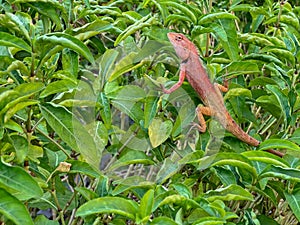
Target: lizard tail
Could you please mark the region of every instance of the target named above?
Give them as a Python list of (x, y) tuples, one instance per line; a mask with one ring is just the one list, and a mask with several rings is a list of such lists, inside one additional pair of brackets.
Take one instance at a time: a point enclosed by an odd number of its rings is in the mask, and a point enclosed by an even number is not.
[(230, 119), (226, 121), (227, 123), (226, 125), (225, 123), (225, 128), (235, 136), (242, 141), (252, 146), (257, 146), (261, 143), (258, 140), (252, 137), (243, 130), (242, 129), (231, 117)]
[[(243, 131), (241, 127), (237, 125), (235, 121), (230, 117), (231, 119), (227, 121), (230, 121), (230, 123), (224, 124), (222, 125), (225, 126), (227, 130), (237, 137), (237, 138), (246, 143), (253, 146), (257, 147), (260, 143), (259, 141), (252, 137), (250, 135)], [(278, 156), (282, 158), (284, 155), (284, 153), (271, 149), (265, 150), (270, 153)]]

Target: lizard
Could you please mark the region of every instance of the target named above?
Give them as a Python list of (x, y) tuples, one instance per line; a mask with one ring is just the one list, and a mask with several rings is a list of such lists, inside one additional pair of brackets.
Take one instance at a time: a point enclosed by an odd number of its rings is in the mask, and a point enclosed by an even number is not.
[[(168, 37), (176, 52), (181, 61), (179, 78), (178, 82), (168, 89), (163, 87), (163, 92), (167, 94), (171, 93), (180, 87), (186, 78), (189, 83), (199, 96), (205, 106), (197, 106), (196, 111), (199, 123), (197, 126), (200, 132), (206, 132), (206, 123), (203, 115), (213, 116), (225, 129), (242, 141), (252, 146), (259, 147), (260, 142), (245, 132), (234, 120), (225, 107), (224, 100), (221, 91), (227, 91), (227, 87), (212, 83), (209, 78), (206, 71), (203, 66), (196, 47), (187, 37), (180, 33), (169, 32)], [(271, 149), (267, 151), (278, 156), (282, 157), (283, 153)]]

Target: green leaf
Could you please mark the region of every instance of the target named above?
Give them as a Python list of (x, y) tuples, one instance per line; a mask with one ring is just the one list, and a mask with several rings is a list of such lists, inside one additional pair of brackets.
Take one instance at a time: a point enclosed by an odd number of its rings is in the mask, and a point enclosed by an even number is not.
[[(12, 62), (11, 63), (9, 66), (7, 66), (5, 71), (0, 71), (0, 76), (6, 75), (17, 72), (18, 71), (24, 76), (30, 76), (30, 73), (27, 67), (24, 62), (17, 60), (16, 60)], [(17, 78), (14, 79), (18, 80), (18, 83), (22, 83), (22, 78), (17, 79)]]
[(262, 95), (256, 99), (256, 103), (260, 106), (261, 106), (266, 110), (271, 113), (274, 117), (279, 118), (282, 114), (280, 107), (278, 106), (276, 97), (273, 95)]
[(160, 201), (159, 207), (164, 206), (162, 205), (167, 205), (174, 204), (186, 207), (200, 208), (200, 204), (197, 202), (191, 199), (189, 199), (183, 196), (174, 194), (176, 195), (172, 195), (165, 197), (161, 203)]
[(183, 158), (178, 161), (179, 164), (184, 164), (193, 163), (202, 158), (204, 154), (204, 152), (199, 150), (197, 151), (186, 154)]
[(23, 131), (21, 124), (18, 123), (10, 119), (11, 120), (6, 121), (4, 125), (4, 127), (10, 129), (14, 131), (16, 131), (20, 133), (24, 132)]
[(20, 110), (28, 106), (34, 105), (39, 103), (39, 101), (35, 100), (23, 100), (22, 102), (18, 103), (10, 108), (10, 109), (7, 110), (4, 117), (4, 121), (5, 123), (12, 117)]
[(86, 125), (85, 126), (85, 127), (88, 132), (93, 138), (99, 152), (102, 152), (107, 144), (108, 142), (108, 131), (104, 125), (101, 121), (92, 121), (92, 122)]
[(139, 124), (140, 122), (143, 118), (143, 112), (141, 108), (141, 104), (138, 102), (123, 100), (112, 100), (111, 102), (113, 106), (122, 112), (126, 114), (133, 120), (137, 123)]
[(24, 50), (30, 53), (32, 52), (32, 50), (31, 48), (24, 40), (17, 37), (8, 33), (4, 32), (0, 32), (0, 46), (15, 47), (21, 49), (19, 50)]
[(156, 18), (154, 17), (150, 14), (147, 14), (149, 15), (143, 17), (139, 20), (137, 21), (133, 24), (127, 27), (117, 38), (114, 43), (114, 46), (117, 46), (120, 42), (124, 40), (129, 36), (137, 31), (141, 30), (145, 27), (149, 27), (150, 26), (154, 23), (156, 22)]
[(181, 167), (177, 164), (179, 163), (174, 162), (169, 158), (165, 158), (163, 164), (157, 174), (156, 178), (156, 182), (159, 183), (163, 183), (169, 178), (175, 174), (179, 171)]
[(137, 53), (135, 52), (130, 52), (129, 54), (124, 57), (119, 61), (118, 62), (114, 68), (108, 79), (109, 82), (111, 82), (115, 80), (123, 74), (133, 70), (136, 69), (144, 64), (144, 62), (141, 62), (137, 64), (135, 64), (135, 59), (137, 55)]
[(294, 151), (300, 151), (300, 147), (296, 144), (288, 140), (282, 139), (269, 139), (264, 141), (259, 145), (259, 149), (257, 150), (264, 150), (277, 148), (280, 149), (286, 149)]
[(144, 90), (141, 88), (137, 86), (133, 85), (127, 85), (125, 86), (119, 87), (115, 90), (111, 92), (106, 95), (109, 99), (113, 99), (111, 101), (112, 105), (132, 118), (135, 122), (139, 123), (143, 118), (143, 112), (141, 109), (141, 103), (140, 101), (144, 99), (146, 95)]
[(215, 13), (210, 13), (203, 16), (202, 16), (198, 22), (198, 24), (202, 24), (211, 23), (215, 22), (216, 20), (223, 19), (237, 19), (239, 18), (234, 15), (230, 13), (224, 12), (217, 12)]
[(205, 217), (203, 218), (202, 218), (196, 221), (194, 224), (201, 225), (223, 225), (225, 223), (224, 219), (215, 217)]
[(154, 202), (154, 191), (153, 189), (149, 189), (144, 195), (140, 202), (140, 207), (139, 205), (140, 210), (139, 213), (140, 221), (143, 222), (147, 222), (149, 219), (151, 215)]
[(69, 172), (70, 173), (78, 173), (87, 175), (94, 178), (98, 178), (102, 174), (100, 173), (88, 164), (88, 163), (77, 160), (67, 160), (67, 162), (71, 164), (71, 168)]
[(177, 137), (182, 134), (183, 129), (190, 125), (193, 121), (195, 118), (195, 109), (196, 107), (194, 102), (190, 99), (189, 100), (185, 99), (178, 112), (172, 131), (172, 137)]
[(300, 128), (297, 128), (293, 133), (291, 137), (290, 136), (290, 140), (298, 144), (299, 146), (300, 144)]
[(69, 77), (67, 77), (75, 82), (76, 82), (77, 76), (78, 76), (79, 64), (79, 58), (77, 53), (69, 49), (64, 49), (62, 53), (62, 61), (63, 71), (71, 76)]
[(262, 224), (275, 225), (279, 225), (279, 223), (278, 223), (273, 219), (267, 216), (263, 215), (258, 215), (257, 217), (261, 225)]
[(157, 147), (167, 140), (171, 133), (173, 126), (172, 122), (169, 120), (164, 121), (160, 118), (154, 118), (151, 123), (149, 127), (148, 132), (150, 140), (151, 143), (154, 148)]
[(231, 88), (233, 89), (229, 89), (229, 91), (225, 94), (224, 99), (224, 100), (229, 99), (233, 97), (243, 96), (247, 97), (251, 99), (252, 98), (252, 94), (250, 90), (245, 88)]
[(108, 94), (107, 95), (108, 98), (113, 99), (121, 100), (126, 101), (139, 101), (145, 98), (146, 96), (145, 90), (144, 89), (139, 87), (140, 86), (132, 85), (124, 85), (126, 86), (122, 86), (115, 91)]
[(236, 11), (242, 11), (249, 12), (251, 8), (255, 8), (249, 4), (233, 4), (230, 8), (230, 10), (235, 12)]
[(34, 162), (39, 163), (40, 163), (39, 158), (42, 158), (44, 153), (44, 149), (42, 147), (35, 145), (29, 144), (28, 147), (28, 153), (27, 155), (28, 159), (29, 159)]
[(205, 193), (204, 197), (209, 201), (211, 202), (217, 200), (227, 201), (236, 200), (243, 200), (252, 201), (254, 200), (252, 195), (246, 190), (240, 186), (235, 184), (232, 184), (228, 186), (223, 188), (219, 188), (215, 190), (211, 190)]
[(236, 178), (234, 174), (230, 169), (222, 167), (215, 167), (214, 169), (216, 172), (216, 174), (224, 185), (227, 186), (232, 184), (236, 184), (237, 183)]
[[(63, 18), (66, 22), (67, 20), (66, 18), (67, 16), (63, 6), (57, 2), (55, 1), (32, 0), (26, 0), (28, 1), (21, 0), (17, 0), (13, 2), (16, 4), (21, 3), (25, 3), (30, 5), (31, 8), (35, 9), (38, 13), (43, 15), (49, 18), (54, 22), (56, 26), (56, 30), (61, 30), (63, 22), (62, 24), (61, 18)], [(57, 12), (61, 11), (60, 12), (60, 13)]]
[(300, 182), (300, 170), (296, 169), (288, 168), (284, 168), (277, 166), (272, 165), (268, 166), (263, 170), (259, 176), (260, 179), (267, 177), (273, 177), (291, 181)]
[(101, 106), (100, 113), (102, 119), (105, 125), (108, 129), (111, 127), (112, 120), (111, 109), (110, 103), (106, 95), (102, 92), (98, 95), (97, 103), (98, 102), (99, 102)]
[(287, 96), (280, 90), (278, 86), (272, 85), (266, 85), (267, 89), (273, 93), (277, 100), (280, 106), (284, 120), (285, 125), (286, 127), (291, 119), (291, 108), (289, 104), (289, 100)]
[(267, 35), (263, 35), (254, 33), (250, 34), (248, 33), (242, 33), (244, 34), (239, 34), (239, 40), (244, 43), (249, 43), (262, 47), (275, 45), (268, 39)]
[(197, 160), (189, 162), (192, 163), (198, 163), (200, 167), (200, 169), (205, 169), (209, 167), (216, 166), (226, 165), (235, 166), (245, 170), (249, 171), (252, 176), (255, 177), (257, 176), (256, 171), (252, 164), (250, 160), (243, 156), (239, 154), (235, 153), (228, 153), (230, 152), (222, 153), (223, 152), (210, 156), (201, 158)]
[[(133, 47), (137, 48), (136, 50), (132, 49), (130, 53), (128, 53), (121, 59), (118, 62), (111, 72), (109, 76), (110, 77), (105, 77), (111, 82), (113, 81), (123, 74), (136, 69), (144, 65), (147, 61), (147, 57), (150, 57), (155, 53), (162, 49), (165, 45), (165, 44), (158, 41), (154, 41), (150, 40), (145, 43), (141, 49), (139, 49), (135, 46)], [(132, 44), (136, 45), (135, 43)]]
[(93, 139), (86, 129), (81, 123), (71, 112), (66, 109), (62, 107), (51, 105), (53, 104), (46, 104), (40, 105), (40, 109), (42, 114), (50, 126), (58, 135), (61, 139), (65, 142), (73, 149), (78, 152), (82, 154), (83, 158), (92, 166), (96, 169), (98, 169), (100, 164), (101, 156), (102, 151), (99, 151)]
[(21, 136), (17, 135), (11, 135), (9, 138), (11, 142), (12, 146), (13, 146), (16, 153), (16, 162), (20, 164), (23, 163), (28, 153), (29, 149), (29, 144), (27, 139)]
[(79, 106), (88, 107), (94, 107), (98, 105), (94, 102), (96, 101), (91, 100), (87, 100), (71, 99), (67, 99), (65, 100), (64, 100), (60, 102), (59, 101), (59, 105), (67, 107), (81, 107)]
[(288, 193), (286, 190), (284, 193), (285, 198), (297, 219), (300, 220), (300, 189), (296, 190), (292, 193)]
[(283, 64), (278, 58), (271, 55), (260, 53), (250, 53), (252, 54), (248, 54), (243, 57), (243, 60), (256, 60), (260, 61), (264, 63), (273, 63), (279, 66), (282, 66)]
[(43, 215), (38, 215), (34, 220), (34, 224), (37, 225), (59, 225), (59, 222), (58, 221), (54, 221), (50, 219), (49, 219)]
[(105, 213), (112, 213), (121, 215), (133, 220), (135, 220), (136, 216), (136, 215), (139, 211), (139, 207), (138, 207), (137, 203), (132, 200), (128, 200), (120, 197), (101, 197), (103, 198), (99, 198), (91, 200), (79, 207), (76, 213), (76, 216), (84, 217), (92, 214)]
[(178, 223), (177, 223), (173, 220), (168, 217), (160, 216), (162, 217), (158, 217), (154, 218), (150, 224), (151, 225), (178, 225)]
[(41, 82), (35, 82), (31, 83), (25, 83), (17, 86), (14, 90), (19, 92), (21, 96), (26, 97), (28, 97), (40, 91), (44, 88), (44, 84)]
[(56, 45), (63, 46), (63, 47), (71, 49), (79, 54), (83, 55), (89, 62), (93, 64), (94, 62), (94, 58), (88, 47), (82, 42), (76, 38), (68, 34), (64, 33), (49, 33), (51, 34), (46, 34), (41, 36), (37, 38), (37, 42), (38, 42), (42, 45), (46, 45), (47, 43), (51, 43), (51, 47), (55, 46)]
[(220, 19), (218, 24), (214, 24), (210, 25), (210, 27), (213, 31), (213, 32), (218, 38), (229, 58), (230, 59), (234, 61), (239, 61), (240, 56), (239, 55), (239, 49), (237, 39), (237, 35), (234, 21), (230, 19)]
[(265, 77), (259, 77), (252, 79), (249, 84), (250, 87), (255, 86), (266, 86), (268, 84), (274, 85), (277, 84), (275, 80), (271, 78)]
[(260, 151), (248, 151), (241, 153), (241, 154), (249, 159), (249, 160), (253, 161), (257, 161), (273, 165), (281, 166), (281, 167), (285, 168), (289, 167), (288, 163), (283, 159), (278, 156), (275, 155), (268, 152)]
[(158, 103), (159, 97), (156, 96), (154, 92), (149, 92), (152, 94), (148, 94), (148, 95), (145, 100), (144, 113), (144, 127), (147, 129), (153, 120), (158, 110)]
[(145, 98), (146, 96), (144, 89), (140, 88), (139, 86), (131, 85), (125, 85), (127, 86), (122, 86), (115, 91), (108, 94), (107, 95), (108, 98), (116, 100), (126, 101), (130, 101), (134, 102), (139, 101)]
[(44, 86), (42, 83), (37, 82), (35, 83), (24, 83), (20, 85), (19, 85), (13, 90), (9, 90), (3, 91), (0, 95), (0, 119), (1, 117), (0, 123), (4, 121), (5, 115), (8, 111), (9, 114), (5, 118), (9, 119), (13, 112), (19, 108), (26, 107), (23, 105), (15, 106), (19, 103), (25, 100), (25, 99), (42, 90)]
[[(136, 58), (135, 56), (134, 62), (136, 63), (140, 61), (145, 59), (145, 58), (153, 56), (156, 53), (163, 49), (166, 45), (164, 42), (148, 40), (143, 46), (137, 53)], [(150, 58), (149, 60), (151, 60)]]
[(74, 36), (80, 40), (86, 40), (98, 34), (111, 29), (113, 28), (113, 24), (107, 21), (102, 20), (99, 18), (91, 22), (79, 27), (72, 30)]
[(176, 190), (178, 194), (179, 194), (188, 198), (192, 198), (193, 196), (191, 189), (186, 185), (182, 183), (178, 183), (174, 184), (171, 184), (169, 187)]
[(109, 15), (115, 17), (120, 17), (122, 14), (121, 10), (118, 7), (98, 5), (94, 5), (93, 8), (93, 10), (87, 9), (89, 10), (84, 10), (79, 16), (79, 18), (82, 18), (86, 16), (101, 14), (102, 15)]
[(128, 165), (133, 164), (138, 164), (153, 165), (154, 163), (152, 159), (143, 152), (142, 151), (127, 149), (129, 150), (124, 151), (124, 154), (123, 151), (120, 157), (109, 169), (110, 170), (114, 170), (119, 167)]
[(0, 197), (1, 195), (0, 202), (0, 213), (17, 225), (25, 225), (23, 224), (30, 225), (34, 225), (34, 224), (28, 211), (22, 202), (21, 202), (16, 198), (3, 189), (1, 187), (0, 190)]
[(252, 62), (247, 62), (242, 61), (238, 62), (233, 62), (228, 65), (217, 74), (219, 74), (223, 75), (226, 74), (226, 78), (228, 76), (234, 76), (242, 74), (247, 74), (258, 73), (262, 72), (259, 69), (257, 64)]
[(29, 17), (31, 19), (29, 15), (21, 12), (14, 14), (7, 12), (6, 11), (5, 15), (10, 21), (7, 25), (11, 26), (11, 23), (13, 23), (15, 27), (22, 35), (24, 35), (28, 42), (31, 42), (31, 38), (30, 38), (28, 30), (25, 27), (29, 25), (25, 23), (27, 22), (24, 22), (24, 17)]
[(82, 187), (75, 187), (75, 190), (81, 195), (88, 201), (96, 198), (99, 197), (94, 191), (88, 188)]
[(127, 12), (122, 12), (122, 16), (126, 17), (128, 19), (133, 22), (135, 22), (143, 17), (137, 12), (135, 11), (125, 11)]
[(99, 177), (97, 183), (97, 187), (96, 185), (95, 191), (91, 189), (90, 190), (98, 196), (95, 197), (103, 197), (108, 195), (111, 187), (111, 181), (109, 177), (103, 175)]
[[(296, 15), (294, 14), (286, 15), (284, 14), (280, 16), (280, 22), (284, 23), (291, 26), (297, 30), (299, 30), (300, 24), (299, 26), (299, 21)], [(264, 24), (277, 23), (278, 21), (278, 16), (274, 16), (272, 17), (266, 21), (265, 20)]]
[(256, 11), (262, 8), (254, 7), (253, 8), (250, 12), (252, 16), (253, 19), (252, 24), (252, 31), (255, 32), (256, 32), (264, 20), (265, 19), (265, 15), (267, 15), (266, 11), (261, 10), (259, 11), (264, 11), (261, 14)]
[(15, 166), (9, 166), (5, 164), (1, 161), (0, 164), (0, 185), (1, 187), (5, 187), (6, 190), (16, 197), (21, 200), (27, 200), (31, 198), (36, 198), (41, 197), (43, 193), (42, 190), (36, 181), (23, 169), (19, 167)]
[(188, 17), (184, 15), (171, 14), (169, 15), (168, 16), (165, 21), (165, 24), (169, 25), (167, 24), (169, 24), (181, 22), (185, 21), (186, 22), (192, 22), (192, 20)]
[(117, 50), (113, 49), (107, 49), (104, 53), (100, 58), (99, 67), (99, 74), (97, 78), (95, 80), (93, 84), (93, 89), (94, 87), (95, 91), (101, 91), (103, 88), (105, 83), (110, 76), (113, 69), (115, 65), (117, 57), (118, 57), (119, 53)]
[(174, 1), (160, 1), (160, 4), (164, 5), (168, 7), (172, 7), (179, 11), (188, 18), (194, 23), (197, 23), (197, 17), (193, 11), (188, 7), (188, 5)]
[(268, 53), (272, 53), (282, 61), (286, 61), (293, 66), (295, 65), (295, 57), (291, 51), (284, 49), (278, 48), (276, 45), (275, 47), (271, 46), (268, 46), (264, 48), (263, 47), (262, 52)]
[(117, 186), (111, 193), (113, 196), (118, 195), (121, 193), (123, 193), (129, 190), (140, 189), (149, 190), (147, 189), (152, 189), (156, 186), (155, 185), (153, 182), (147, 181), (142, 177), (140, 176), (130, 176), (130, 177), (119, 180), (114, 182), (114, 185), (118, 184), (117, 185)]
[(31, 40), (29, 36), (29, 34), (26, 28), (28, 28), (29, 22), (30, 20), (31, 22), (31, 18), (28, 14), (21, 12), (20, 11), (15, 14), (6, 11), (4, 15), (4, 13), (0, 15), (0, 23), (3, 28), (5, 27), (6, 28), (14, 34), (17, 34), (14, 36), (18, 36), (20, 35), (25, 36), (28, 42), (31, 42)]
[(60, 93), (74, 89), (78, 86), (77, 84), (70, 80), (61, 80), (52, 82), (48, 85), (46, 87), (42, 92), (41, 91), (40, 98), (44, 98), (48, 96), (53, 94)]

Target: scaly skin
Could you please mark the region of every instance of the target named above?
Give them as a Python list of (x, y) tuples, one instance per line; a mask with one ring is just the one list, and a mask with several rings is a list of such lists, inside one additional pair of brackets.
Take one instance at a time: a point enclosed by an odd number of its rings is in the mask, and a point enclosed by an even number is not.
[[(242, 129), (233, 119), (230, 115), (225, 106), (223, 98), (217, 85), (212, 84), (199, 58), (198, 52), (196, 46), (187, 38), (183, 34), (175, 33), (168, 33), (168, 37), (170, 41), (174, 47), (176, 53), (181, 60), (180, 69), (180, 74), (179, 81), (174, 86), (169, 89), (164, 89), (164, 93), (170, 93), (174, 91), (180, 87), (186, 77), (188, 81), (193, 88), (198, 94), (206, 107), (198, 107), (197, 110), (199, 122), (199, 130), (203, 133), (206, 129), (206, 125), (202, 114), (214, 116), (219, 123), (227, 130), (237, 137), (237, 138), (246, 143), (253, 146), (257, 146), (261, 143), (252, 137), (242, 130)], [(277, 155), (282, 156), (282, 153), (272, 150), (268, 151)]]

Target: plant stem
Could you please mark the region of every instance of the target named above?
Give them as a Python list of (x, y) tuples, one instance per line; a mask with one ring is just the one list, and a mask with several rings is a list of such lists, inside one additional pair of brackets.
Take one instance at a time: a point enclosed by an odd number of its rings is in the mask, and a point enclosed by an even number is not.
[(118, 151), (111, 159), (104, 169), (104, 171), (107, 171), (111, 165), (115, 162), (116, 159), (125, 148), (130, 141), (136, 136), (138, 131), (141, 128), (137, 127), (135, 131), (133, 133), (124, 143), (120, 148)]
[(65, 155), (70, 159), (71, 157), (67, 151), (58, 143), (52, 138), (48, 135), (45, 133), (40, 129), (36, 127), (36, 129), (37, 131), (48, 139), (54, 144), (61, 150), (62, 150)]

